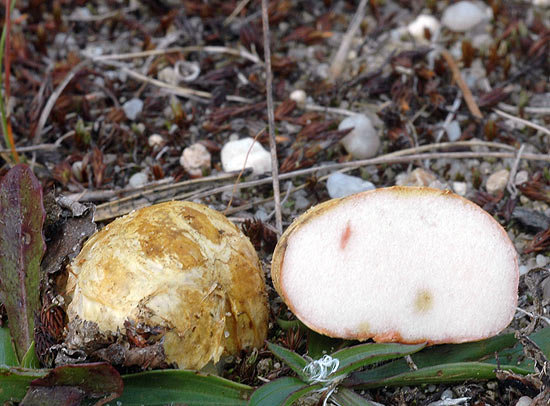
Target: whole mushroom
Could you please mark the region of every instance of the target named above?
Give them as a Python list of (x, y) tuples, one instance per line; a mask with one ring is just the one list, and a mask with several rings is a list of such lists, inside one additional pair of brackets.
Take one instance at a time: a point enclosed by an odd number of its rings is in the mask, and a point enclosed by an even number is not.
[(243, 349), (262, 346), (267, 334), (268, 311), (264, 277), (257, 255), (249, 240), (222, 214), (197, 203), (174, 201), (155, 205), (135, 211), (114, 221), (91, 237), (69, 267), (69, 275), (65, 292), (70, 302), (67, 310), (69, 322), (78, 318), (96, 323), (101, 331), (125, 332), (125, 322), (153, 327), (163, 332), (162, 343), (167, 363), (176, 363), (179, 368), (200, 369), (210, 362), (217, 362), (223, 354), (234, 354)]

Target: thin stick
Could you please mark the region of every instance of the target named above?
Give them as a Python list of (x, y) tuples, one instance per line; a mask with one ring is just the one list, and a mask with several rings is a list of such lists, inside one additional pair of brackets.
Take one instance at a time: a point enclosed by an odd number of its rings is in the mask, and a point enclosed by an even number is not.
[(451, 54), (446, 50), (442, 50), (441, 53), (444, 58), (452, 71), (453, 77), (462, 92), (465, 101), (472, 115), (477, 118), (481, 119), (483, 116), (479, 108), (476, 103), (470, 90), (463, 78), (461, 74), (457, 64)]
[(223, 25), (224, 26), (225, 26), (229, 25), (232, 21), (244, 8), (248, 4), (250, 0), (241, 0), (237, 5), (231, 14), (224, 20)]
[(65, 88), (79, 71), (91, 62), (88, 60), (84, 60), (72, 68), (70, 72), (66, 76), (64, 79), (57, 87), (50, 96), (40, 116), (33, 140), (33, 144), (38, 144), (41, 138), (41, 134), (44, 127), (51, 111), (54, 107), (55, 103)]
[(497, 109), (493, 109), (493, 111), (497, 114), (501, 116), (520, 123), (532, 128), (550, 135), (550, 130), (544, 127), (521, 118), (509, 114)]
[(270, 146), (272, 170), (272, 176), (273, 190), (275, 198), (276, 222), (276, 226), (280, 236), (282, 233), (282, 216), (280, 200), (280, 193), (278, 173), (278, 165), (274, 127), (274, 113), (272, 89), (272, 76), (271, 65), (270, 42), (269, 24), (268, 17), (268, 4), (267, 0), (262, 0), (262, 17), (264, 48), (264, 57), (266, 72), (266, 85), (267, 107)]
[(345, 61), (346, 61), (352, 38), (353, 38), (365, 14), (365, 10), (367, 2), (366, 0), (361, 0), (349, 26), (343, 38), (339, 48), (334, 58), (330, 67), (331, 81), (335, 81), (340, 75), (343, 69)]
[(517, 153), (517, 156), (515, 160), (509, 173), (509, 175), (507, 183), (506, 188), (511, 195), (512, 199), (514, 200), (517, 195), (517, 189), (515, 183), (515, 179), (516, 175), (524, 148), (525, 146), (523, 143)]
[[(537, 115), (543, 115), (550, 114), (550, 107), (536, 107), (526, 106), (521, 108), (525, 113)], [(515, 106), (500, 102), (498, 105), (499, 109), (506, 111), (510, 113), (518, 113), (520, 110), (520, 106)]]

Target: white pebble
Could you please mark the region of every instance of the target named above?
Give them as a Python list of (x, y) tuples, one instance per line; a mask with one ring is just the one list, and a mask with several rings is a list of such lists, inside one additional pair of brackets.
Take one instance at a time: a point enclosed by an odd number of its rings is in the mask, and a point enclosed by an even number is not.
[(417, 168), (410, 172), (411, 173), (405, 172), (401, 173), (396, 176), (396, 185), (401, 186), (429, 186), (437, 181), (437, 177), (432, 173), (422, 168)]
[(124, 112), (126, 116), (129, 120), (135, 120), (141, 112), (143, 107), (143, 101), (139, 99), (135, 98), (132, 99), (124, 103), (122, 107)]
[(458, 140), (460, 138), (461, 134), (461, 129), (459, 124), (457, 120), (452, 120), (445, 128), (445, 130), (447, 134), (447, 136), (450, 142), (454, 142)]
[(536, 263), (538, 267), (543, 267), (547, 265), (549, 260), (545, 255), (539, 254), (536, 257)]
[(360, 178), (343, 174), (339, 172), (334, 172), (328, 177), (326, 185), (330, 198), (339, 198), (365, 191), (375, 189), (375, 186), (371, 183)]
[(166, 67), (159, 71), (157, 75), (158, 79), (169, 84), (174, 85), (178, 85), (180, 81), (181, 78), (179, 74), (171, 67)]
[(469, 1), (460, 1), (449, 6), (444, 10), (441, 21), (444, 26), (455, 32), (467, 32), (488, 17), (488, 12), (476, 4)]
[(486, 191), (492, 194), (495, 194), (504, 190), (508, 181), (509, 175), (509, 171), (506, 169), (502, 169), (490, 175), (487, 180), (486, 185)]
[(292, 91), (290, 95), (290, 99), (296, 102), (298, 106), (302, 106), (305, 105), (306, 101), (307, 95), (305, 91), (301, 89), (297, 89), (293, 91)]
[(161, 135), (157, 134), (153, 134), (148, 137), (148, 145), (153, 148), (156, 147), (163, 145), (164, 141), (163, 137)]
[(271, 171), (271, 157), (269, 152), (263, 148), (259, 142), (255, 142), (253, 138), (248, 137), (238, 140), (230, 141), (224, 145), (221, 151), (221, 161), (223, 170), (227, 172), (234, 171), (238, 171), (242, 170), (246, 162), (246, 168), (252, 168), (254, 174), (257, 175)]
[(380, 139), (378, 134), (368, 117), (362, 114), (359, 114), (345, 118), (339, 125), (338, 130), (353, 128), (353, 130), (344, 137), (341, 142), (346, 150), (354, 159), (364, 159), (376, 156), (380, 145)]
[(515, 405), (516, 406), (527, 406), (531, 405), (532, 401), (531, 397), (525, 396), (520, 397)]
[(464, 182), (453, 182), (452, 185), (453, 191), (457, 194), (461, 196), (465, 196), (467, 191), (467, 184)]
[(132, 188), (138, 188), (144, 186), (148, 181), (148, 176), (146, 173), (142, 172), (137, 172), (130, 177), (129, 182), (129, 186)]
[(428, 30), (431, 34), (431, 38), (436, 38), (440, 29), (440, 23), (436, 18), (431, 15), (421, 14), (414, 21), (409, 24), (407, 28), (410, 35), (418, 41), (423, 42), (429, 41), (428, 40), (425, 35), (425, 30)]
[(73, 176), (80, 182), (83, 181), (83, 162), (81, 161), (76, 161), (72, 164), (71, 168)]
[(529, 177), (529, 175), (527, 171), (523, 170), (517, 173), (515, 179), (515, 185), (520, 185), (528, 181)]
[(211, 155), (205, 146), (199, 143), (195, 143), (190, 146), (185, 148), (180, 158), (180, 165), (193, 177), (199, 177), (203, 175), (203, 171), (210, 169), (211, 161)]

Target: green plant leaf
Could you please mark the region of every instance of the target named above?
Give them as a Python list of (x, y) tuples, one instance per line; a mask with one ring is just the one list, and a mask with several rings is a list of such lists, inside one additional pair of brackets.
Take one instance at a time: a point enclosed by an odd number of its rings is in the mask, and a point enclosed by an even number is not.
[(308, 393), (322, 388), (320, 384), (314, 385), (308, 385), (298, 378), (292, 377), (284, 377), (272, 381), (262, 386), (255, 390), (250, 399), (248, 406), (290, 406), (298, 399)]
[(98, 406), (103, 404), (120, 396), (123, 390), (123, 382), (117, 370), (109, 364), (104, 362), (69, 365), (57, 367), (49, 371), (47, 375), (32, 381), (22, 403), (30, 405), (47, 405), (60, 404), (65, 399), (71, 399), (72, 404), (80, 404), (87, 399), (94, 400), (94, 404)]
[(40, 362), (36, 354), (35, 347), (35, 342), (33, 341), (24, 356), (21, 362), (21, 367), (31, 369), (36, 369), (40, 368)]
[[(462, 382), (468, 380), (486, 380), (495, 378), (496, 365), (478, 362), (459, 362), (432, 366), (412, 371), (381, 379), (376, 379), (375, 374), (370, 376), (370, 381), (362, 380), (360, 374), (351, 377), (344, 381), (342, 385), (360, 388), (371, 388), (383, 386), (395, 386), (414, 385), (436, 383), (447, 383)], [(510, 371), (519, 374), (525, 375), (531, 372), (531, 371), (512, 365), (501, 365), (499, 369)]]
[(343, 349), (332, 354), (332, 357), (338, 359), (340, 363), (338, 369), (333, 374), (329, 375), (329, 379), (342, 375), (347, 374), (359, 368), (376, 363), (396, 358), (400, 358), (414, 353), (419, 351), (425, 347), (425, 343), (414, 345), (410, 345), (391, 343), (367, 343)]
[[(481, 362), (494, 365), (496, 361), (494, 353), (498, 352), (499, 363), (511, 365), (529, 373), (533, 373), (533, 362), (527, 358), (523, 356), (523, 349), (512, 334), (504, 334), (481, 341), (461, 344), (448, 344), (429, 347), (413, 355), (412, 359), (419, 370), (431, 367), (437, 367), (441, 368), (446, 364), (454, 364), (462, 362), (474, 362), (471, 366), (476, 366), (475, 362)], [(366, 387), (384, 386), (393, 377), (411, 373), (410, 368), (404, 359), (400, 359), (370, 370), (355, 373), (347, 380), (347, 384), (354, 382), (351, 386)], [(545, 328), (530, 336), (541, 348), (546, 355), (550, 357), (550, 328)], [(476, 379), (477, 370), (472, 370), (470, 376), (466, 379)], [(446, 382), (442, 380), (438, 382)]]
[(37, 378), (43, 377), (50, 371), (46, 370), (33, 370), (16, 367), (10, 367), (0, 366), (0, 404), (4, 404), (4, 402), (12, 401), (19, 402), (25, 395), (31, 382)]
[(344, 387), (340, 387), (332, 394), (331, 398), (337, 402), (341, 405), (350, 406), (373, 406), (375, 404), (362, 397), (356, 393), (352, 390)]
[(306, 381), (307, 377), (304, 373), (303, 369), (309, 362), (298, 354), (294, 352), (276, 344), (267, 342), (268, 349), (276, 356), (280, 359), (284, 361), (298, 376)]
[(252, 387), (234, 382), (217, 376), (207, 375), (192, 371), (178, 370), (157, 370), (123, 376), (124, 391), (121, 397), (117, 399), (117, 405), (125, 406), (132, 405), (145, 405), (150, 406), (172, 404), (184, 404), (188, 406), (233, 406), (246, 405), (253, 390)]
[(308, 356), (314, 359), (320, 359), (323, 355), (330, 354), (350, 344), (352, 341), (329, 337), (325, 335), (320, 334), (308, 328), (307, 329), (307, 352)]
[(0, 182), (0, 223), (2, 227), (0, 234), (0, 298), (5, 306), (8, 317), (10, 332), (15, 344), (16, 353), (19, 360), (23, 358), (33, 339), (34, 327), (34, 314), (39, 310), (39, 302), (40, 262), (45, 250), (45, 245), (42, 233), (42, 228), (45, 217), (45, 213), (42, 201), (42, 190), (39, 182), (26, 164), (19, 164), (10, 169)]
[(18, 362), (17, 358), (9, 330), (7, 327), (0, 327), (0, 366), (18, 366)]

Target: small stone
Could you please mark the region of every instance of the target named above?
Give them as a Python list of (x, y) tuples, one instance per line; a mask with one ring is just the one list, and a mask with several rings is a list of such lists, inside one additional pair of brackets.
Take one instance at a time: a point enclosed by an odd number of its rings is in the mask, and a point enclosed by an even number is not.
[(490, 175), (486, 183), (486, 190), (491, 194), (495, 194), (504, 190), (508, 181), (509, 175), (509, 171), (506, 169), (502, 169)]
[(164, 143), (164, 139), (161, 135), (157, 134), (153, 134), (148, 137), (148, 145), (153, 148), (162, 146)]
[(180, 75), (171, 67), (164, 67), (157, 75), (158, 79), (169, 84), (174, 85), (178, 85), (181, 79)]
[(271, 171), (271, 156), (269, 152), (263, 148), (261, 144), (250, 137), (247, 137), (239, 140), (230, 141), (224, 145), (221, 151), (221, 161), (223, 169), (226, 172), (242, 170), (246, 163), (246, 168), (252, 168), (253, 174), (258, 175)]
[(536, 259), (536, 263), (538, 267), (543, 267), (547, 265), (549, 260), (545, 255), (539, 254), (538, 254), (535, 259)]
[(376, 189), (372, 183), (357, 177), (343, 174), (339, 172), (333, 172), (328, 178), (326, 184), (327, 190), (331, 198), (340, 198), (364, 191)]
[(443, 391), (440, 397), (441, 400), (450, 399), (451, 399), (455, 396), (454, 395), (451, 389), (447, 389)]
[(132, 121), (136, 119), (141, 112), (143, 107), (143, 101), (139, 99), (135, 98), (132, 99), (124, 103), (122, 107), (125, 114), (128, 119)]
[(452, 185), (453, 191), (457, 194), (461, 196), (465, 196), (467, 191), (467, 183), (463, 182), (453, 182)]
[(307, 197), (307, 193), (303, 190), (298, 190), (293, 194), (294, 202), (294, 207), (298, 210), (304, 210), (310, 207), (312, 204), (308, 198)]
[(461, 129), (459, 124), (457, 120), (452, 120), (445, 128), (445, 130), (448, 138), (450, 142), (453, 142), (458, 141), (461, 135)]
[(476, 4), (469, 1), (460, 1), (449, 6), (444, 10), (441, 21), (443, 25), (450, 29), (451, 31), (460, 32), (464, 32), (468, 31), (489, 17), (489, 13)]
[(532, 402), (532, 400), (530, 397), (526, 396), (521, 396), (523, 397), (520, 397), (515, 405), (516, 406), (530, 406)]
[(142, 172), (137, 172), (130, 177), (129, 182), (129, 186), (132, 188), (138, 188), (144, 186), (148, 181), (148, 176), (146, 173)]
[(199, 143), (195, 143), (190, 146), (185, 148), (180, 158), (180, 163), (183, 168), (188, 172), (191, 177), (198, 177), (202, 176), (204, 171), (208, 171), (210, 169), (211, 161), (211, 155), (205, 146)]
[(529, 175), (527, 171), (523, 170), (517, 173), (514, 182), (517, 186), (527, 182), (529, 178)]
[(378, 134), (368, 117), (362, 114), (358, 114), (346, 118), (338, 125), (338, 130), (353, 128), (353, 130), (344, 137), (341, 142), (348, 153), (351, 154), (354, 159), (364, 159), (376, 156), (380, 145), (380, 139)]
[[(546, 216), (545, 214), (535, 210), (532, 210), (521, 207), (515, 207), (512, 213), (512, 217), (518, 221), (525, 226), (534, 228), (538, 231), (542, 231), (548, 229), (550, 226), (550, 217)], [(520, 196), (520, 202), (522, 197), (524, 196)]]
[(436, 181), (437, 181), (437, 177), (433, 174), (429, 172), (422, 168), (417, 168), (409, 173), (405, 172), (401, 173), (396, 176), (396, 185), (401, 186), (429, 186)]
[(420, 42), (425, 42), (429, 40), (425, 34), (426, 30), (429, 31), (431, 38), (436, 38), (440, 30), (440, 23), (436, 18), (431, 15), (421, 14), (412, 22), (408, 25), (407, 29), (410, 35)]
[(295, 89), (297, 90), (292, 91), (290, 95), (290, 99), (296, 102), (298, 106), (304, 106), (306, 102), (307, 96), (306, 92), (304, 90), (300, 89)]

